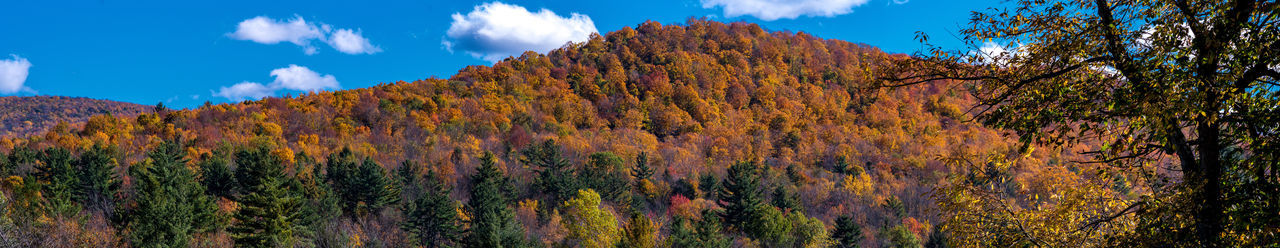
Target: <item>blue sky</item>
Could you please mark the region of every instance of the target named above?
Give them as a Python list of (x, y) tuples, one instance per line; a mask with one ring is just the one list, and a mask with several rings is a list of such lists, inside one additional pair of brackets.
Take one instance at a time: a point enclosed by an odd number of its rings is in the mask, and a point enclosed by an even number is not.
[(667, 23), (682, 22), (690, 17), (705, 17), (718, 21), (749, 21), (771, 30), (803, 31), (819, 36), (869, 44), (890, 52), (909, 53), (921, 48), (913, 33), (924, 30), (935, 43), (954, 48), (962, 46), (952, 35), (966, 22), (970, 12), (999, 4), (996, 0), (666, 0), (634, 1), (263, 1), (124, 1), (104, 0), (82, 1), (8, 0), (0, 7), (0, 95), (48, 95), (81, 96), (146, 104), (159, 102), (178, 107), (194, 107), (207, 101), (220, 102), (305, 91), (359, 88), (387, 82), (435, 77), (446, 78), (466, 65), (486, 64), (513, 49), (543, 49), (561, 41), (579, 39), (593, 30), (603, 33), (651, 20)]

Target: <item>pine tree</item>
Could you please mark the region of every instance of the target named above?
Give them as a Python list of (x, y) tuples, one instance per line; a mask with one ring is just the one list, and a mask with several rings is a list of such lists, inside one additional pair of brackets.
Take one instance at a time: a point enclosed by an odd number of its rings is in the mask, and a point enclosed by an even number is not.
[(692, 223), (684, 217), (677, 216), (673, 222), (671, 227), (670, 236), (667, 241), (669, 247), (695, 247), (718, 248), (725, 248), (730, 246), (730, 239), (724, 236), (719, 215), (710, 209), (702, 211), (701, 219)]
[(201, 171), (201, 183), (205, 186), (208, 193), (215, 196), (224, 197), (231, 197), (236, 185), (234, 175), (228, 164), (227, 154), (224, 152), (216, 152), (213, 154), (203, 154), (199, 163)]
[(354, 209), (357, 216), (367, 214), (376, 214), (386, 207), (398, 202), (400, 198), (400, 190), (396, 183), (389, 178), (385, 169), (370, 158), (366, 157), (356, 172), (353, 179), (354, 185), (350, 185), (353, 191), (351, 195), (356, 205)]
[(385, 169), (371, 159), (366, 157), (363, 161), (358, 161), (350, 150), (345, 148), (337, 154), (331, 154), (327, 163), (327, 178), (333, 184), (333, 189), (340, 197), (343, 211), (353, 217), (357, 217), (372, 213), (376, 214), (389, 205), (396, 203), (400, 198), (400, 190), (395, 182), (389, 178)]
[(214, 201), (206, 195), (203, 186), (197, 183), (195, 173), (186, 167), (183, 145), (176, 141), (169, 141), (160, 144), (148, 154), (147, 162), (130, 167), (130, 173), (137, 184), (135, 196), (136, 202), (126, 226), (129, 230), (131, 245), (137, 247), (185, 247), (193, 234), (211, 232), (223, 226), (225, 220), (220, 218)]
[[(416, 245), (426, 247), (455, 247), (460, 240), (458, 215), (455, 202), (449, 198), (450, 190), (434, 172), (430, 171), (421, 184), (422, 186), (415, 200), (406, 204), (402, 208), (402, 212), (405, 219), (401, 226), (409, 235), (410, 240)], [(417, 180), (404, 180), (413, 184), (418, 184)]]
[(803, 211), (803, 206), (800, 202), (799, 197), (785, 186), (777, 186), (772, 194), (772, 205), (786, 212), (795, 211)]
[(853, 248), (860, 247), (860, 243), (863, 239), (863, 233), (862, 228), (859, 224), (855, 222), (851, 216), (839, 216), (835, 222), (835, 229), (832, 235), (836, 242), (837, 247), (844, 248)]
[(729, 223), (731, 227), (735, 227), (739, 231), (745, 231), (743, 224), (749, 223), (753, 223), (756, 217), (756, 206), (762, 204), (762, 195), (760, 178), (758, 173), (756, 164), (753, 162), (739, 162), (729, 167), (727, 176), (723, 181), (723, 185), (720, 189), (720, 199), (719, 203), (724, 209), (723, 217), (725, 223)]
[(521, 162), (536, 169), (537, 177), (534, 183), (536, 188), (542, 192), (550, 195), (550, 201), (556, 203), (565, 201), (573, 196), (579, 187), (578, 183), (569, 162), (561, 156), (559, 148), (553, 140), (549, 139), (545, 141), (531, 146), (523, 150), (521, 154), (525, 157), (521, 158)]
[(648, 165), (648, 156), (647, 152), (641, 151), (636, 157), (635, 162), (635, 166), (631, 173), (633, 178), (633, 182), (639, 182), (643, 180), (649, 180), (654, 173), (654, 169)]
[(486, 152), (481, 159), (481, 165), (471, 179), (473, 185), (471, 191), (467, 209), (471, 218), (470, 227), (464, 240), (465, 247), (523, 247), (527, 246), (521, 226), (516, 222), (513, 210), (508, 206), (511, 202), (508, 193), (512, 191), (512, 187), (508, 178), (496, 167), (493, 154)]
[(79, 201), (75, 194), (79, 183), (79, 177), (69, 151), (62, 148), (52, 147), (43, 150), (39, 155), (39, 163), (35, 166), (37, 179), (41, 186), (41, 192), (45, 200), (46, 211), (51, 214), (70, 216), (77, 214), (80, 208), (73, 203)]
[(312, 233), (310, 229), (304, 200), (301, 193), (291, 190), (290, 186), (301, 186), (285, 175), (280, 159), (271, 153), (271, 148), (265, 145), (252, 149), (241, 150), (236, 153), (236, 162), (240, 167), (237, 174), (241, 181), (242, 195), (239, 200), (241, 206), (234, 215), (236, 222), (229, 230), (238, 247), (289, 247), (307, 244)]
[(580, 176), (585, 187), (593, 189), (606, 199), (614, 201), (621, 201), (627, 190), (628, 181), (627, 175), (621, 158), (609, 152), (598, 152), (590, 155), (586, 167), (581, 171)]
[(115, 155), (115, 148), (111, 146), (104, 146), (100, 144), (96, 144), (89, 149), (82, 152), (76, 161), (79, 172), (79, 184), (76, 190), (76, 195), (82, 205), (88, 206), (97, 205), (111, 210), (116, 193), (121, 185), (116, 174), (117, 162)]

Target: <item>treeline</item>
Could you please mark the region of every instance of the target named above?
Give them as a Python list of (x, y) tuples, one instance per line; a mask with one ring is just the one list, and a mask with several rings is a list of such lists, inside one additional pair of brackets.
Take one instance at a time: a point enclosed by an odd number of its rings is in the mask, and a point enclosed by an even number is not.
[[(158, 167), (157, 150), (184, 168), (154, 173), (190, 173), (204, 189), (165, 187), (164, 199), (187, 201), (192, 213), (178, 217), (194, 221), (205, 213), (194, 210), (212, 201), (217, 218), (180, 228), (185, 235), (154, 239), (197, 245), (224, 246), (266, 241), (327, 246), (401, 246), (416, 240), (433, 240), (424, 244), (514, 244), (536, 246), (590, 246), (622, 244), (705, 247), (726, 245), (771, 247), (852, 245), (871, 246), (939, 244), (944, 235), (931, 193), (939, 183), (963, 179), (972, 172), (937, 159), (954, 154), (1012, 155), (1020, 149), (1016, 142), (976, 123), (962, 110), (975, 102), (946, 80), (890, 90), (871, 87), (878, 69), (895, 57), (868, 46), (796, 33), (766, 31), (755, 25), (692, 19), (678, 26), (646, 22), (543, 54), (529, 53), (487, 66), (466, 67), (452, 78), (389, 83), (369, 88), (307, 94), (179, 110), (156, 107), (157, 111), (130, 117), (100, 115), (34, 136), (0, 138), (0, 152), (11, 154), (7, 174), (23, 181), (3, 188), (10, 202), (6, 209), (29, 208), (17, 196), (44, 191), (63, 179), (40, 179), (44, 151), (62, 149), (72, 158), (98, 147), (111, 150), (118, 187), (108, 204), (89, 204), (68, 196), (67, 212), (32, 211), (32, 221), (18, 221), (10, 235), (27, 241), (105, 246), (135, 244), (139, 227), (127, 224), (143, 216), (147, 184), (142, 173)], [(1076, 177), (1091, 170), (1044, 170), (1047, 165), (1070, 164), (1061, 150), (1037, 149), (1017, 164), (1001, 166), (999, 188), (1016, 195), (1052, 195), (1064, 190), (1058, 187), (1033, 187), (1035, 182)], [(252, 238), (268, 229), (290, 233), (276, 238)], [(26, 199), (41, 203), (56, 196), (42, 192)], [(1024, 201), (1026, 209), (1056, 202)], [(274, 219), (261, 227), (250, 220)]]
[[(744, 245), (770, 247), (856, 247), (864, 240), (864, 228), (847, 216), (839, 217), (831, 229), (820, 219), (806, 217), (797, 195), (787, 189), (797, 184), (795, 176), (774, 173), (752, 161), (735, 162), (724, 177), (704, 176), (669, 199), (657, 197), (652, 181), (654, 171), (643, 152), (628, 164), (611, 152), (592, 153), (586, 165), (572, 166), (553, 141), (547, 140), (520, 151), (522, 165), (538, 173), (530, 188), (519, 189), (490, 151), (475, 159), (481, 165), (462, 182), (467, 202), (452, 200), (452, 190), (438, 172), (415, 161), (404, 161), (394, 172), (345, 148), (321, 162), (298, 153), (294, 168), (288, 168), (268, 143), (245, 147), (226, 146), (195, 161), (185, 159), (188, 142), (173, 139), (156, 145), (141, 163), (120, 167), (116, 147), (94, 146), (75, 155), (57, 146), (37, 151), (20, 147), (1, 159), (0, 168), (7, 175), (5, 187), (13, 192), (1, 202), (10, 213), (0, 217), (3, 246), (135, 246), (340, 247), (365, 246), (474, 247), (726, 247)], [(897, 247), (915, 247), (926, 243), (900, 225), (878, 231), (889, 238), (887, 244)], [(894, 199), (885, 204), (899, 218), (905, 217), (902, 204)], [(939, 236), (932, 236), (930, 246), (945, 246)], [(347, 229), (343, 225), (358, 225), (364, 228)], [(558, 235), (550, 238), (529, 234)], [(117, 172), (128, 170), (122, 178)]]
[(91, 116), (103, 114), (112, 114), (126, 116), (131, 116), (152, 110), (150, 106), (136, 104), (132, 103), (93, 99), (80, 97), (44, 96), (30, 96), (26, 97), (12, 96), (0, 97), (0, 136), (17, 137), (44, 133), (62, 122), (77, 123), (86, 121)]

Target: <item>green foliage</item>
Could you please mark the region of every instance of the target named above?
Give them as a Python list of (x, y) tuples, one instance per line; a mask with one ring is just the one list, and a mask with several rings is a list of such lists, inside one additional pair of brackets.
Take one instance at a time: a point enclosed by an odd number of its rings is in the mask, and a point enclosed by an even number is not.
[(836, 243), (836, 247), (847, 248), (853, 248), (860, 247), (860, 244), (864, 238), (863, 233), (862, 226), (857, 223), (851, 216), (840, 216), (835, 221), (835, 226), (832, 237)]
[(792, 223), (782, 212), (775, 208), (766, 204), (758, 204), (749, 212), (754, 217), (748, 222), (744, 223), (748, 225), (742, 226), (743, 230), (748, 236), (760, 241), (770, 247), (788, 247), (793, 245), (794, 237), (792, 235)]
[(362, 162), (357, 163), (354, 154), (348, 149), (344, 149), (336, 154), (331, 154), (327, 163), (327, 177), (342, 200), (342, 207), (344, 212), (356, 216), (363, 216), (367, 214), (376, 214), (386, 207), (398, 201), (400, 192), (394, 181), (387, 176), (387, 171), (367, 156)]
[(268, 146), (260, 146), (255, 149), (237, 151), (236, 163), (240, 165), (240, 170), (249, 172), (240, 177), (251, 184), (241, 184), (243, 194), (239, 199), (240, 207), (234, 215), (236, 223), (228, 229), (237, 246), (248, 247), (289, 247), (309, 244), (313, 231), (309, 228), (308, 215), (313, 214), (305, 209), (306, 202), (302, 194), (292, 191), (290, 187), (301, 186), (285, 175), (279, 158), (272, 154)]
[(401, 211), (405, 219), (401, 226), (415, 245), (425, 247), (454, 247), (458, 245), (461, 237), (456, 203), (449, 198), (450, 188), (445, 186), (437, 174), (431, 172), (421, 181), (412, 178), (404, 181), (421, 186), (416, 199), (403, 205)]
[(692, 247), (725, 248), (730, 247), (730, 238), (724, 236), (719, 214), (709, 210), (704, 210), (700, 219), (691, 224), (689, 219), (678, 216), (672, 221), (670, 235), (666, 241), (669, 247)]
[(116, 171), (118, 165), (115, 156), (116, 151), (115, 147), (96, 144), (89, 149), (82, 152), (76, 162), (79, 172), (79, 184), (75, 192), (81, 204), (86, 206), (95, 205), (100, 205), (110, 210), (120, 186)]
[(632, 177), (634, 182), (639, 182), (642, 180), (646, 180), (651, 178), (654, 173), (654, 169), (649, 165), (648, 156), (647, 152), (642, 151), (637, 154), (635, 161), (635, 165), (631, 172)]
[(835, 245), (829, 234), (824, 223), (820, 219), (806, 217), (801, 211), (791, 211), (787, 216), (792, 226), (792, 233), (790, 234), (794, 240), (794, 244), (787, 245), (791, 247), (805, 247), (807, 248), (828, 247)]
[(772, 194), (772, 205), (787, 212), (796, 211), (802, 212), (804, 210), (798, 195), (794, 193), (786, 186), (777, 186)]
[(882, 236), (885, 236), (889, 240), (888, 245), (893, 248), (916, 248), (921, 247), (922, 244), (919, 238), (905, 227), (901, 225), (899, 225), (887, 230)]
[(481, 165), (471, 179), (472, 187), (470, 193), (470, 200), (467, 205), (467, 211), (471, 217), (470, 226), (463, 241), (465, 247), (526, 247), (528, 243), (524, 238), (522, 227), (515, 220), (514, 213), (509, 205), (511, 201), (508, 193), (512, 191), (512, 186), (509, 179), (496, 167), (493, 154), (486, 152), (480, 159)]
[(45, 149), (39, 154), (39, 162), (36, 167), (36, 179), (40, 182), (42, 195), (45, 201), (46, 213), (64, 216), (72, 216), (78, 213), (80, 209), (74, 203), (82, 200), (74, 194), (80, 185), (78, 169), (74, 166), (70, 153), (67, 149), (54, 147)]
[(224, 152), (216, 152), (212, 154), (202, 154), (199, 164), (201, 172), (201, 183), (205, 186), (208, 193), (215, 196), (224, 197), (231, 197), (236, 185), (234, 174), (228, 165), (228, 155)]
[(622, 159), (610, 152), (598, 152), (590, 155), (587, 163), (579, 175), (581, 179), (583, 186), (592, 189), (602, 195), (604, 199), (615, 201), (620, 201), (622, 197), (627, 196), (628, 183), (627, 178), (627, 172), (623, 165)]
[(572, 242), (575, 247), (602, 248), (610, 248), (620, 241), (621, 235), (615, 216), (608, 210), (602, 208), (600, 195), (590, 189), (579, 190), (575, 197), (564, 203), (564, 213), (562, 221), (568, 232), (566, 239)]
[(183, 156), (184, 146), (176, 141), (169, 141), (160, 144), (150, 151), (146, 162), (132, 166), (129, 171), (136, 183), (135, 202), (127, 222), (131, 244), (135, 247), (186, 247), (193, 234), (215, 231), (225, 225), (225, 219), (220, 216), (212, 198), (206, 195), (204, 187), (197, 182), (195, 173), (186, 167), (186, 160)]
[(726, 223), (740, 231), (747, 231), (748, 228), (742, 225), (749, 223), (756, 223), (759, 206), (763, 203), (761, 184), (757, 166), (754, 162), (738, 162), (729, 167), (727, 176), (723, 181), (723, 185), (719, 194), (721, 198), (719, 202), (720, 206), (724, 208), (723, 218)]
[(577, 180), (568, 160), (562, 157), (559, 146), (552, 140), (548, 139), (543, 142), (532, 145), (521, 151), (521, 162), (534, 168), (538, 176), (534, 183), (535, 187), (544, 193), (549, 194), (551, 202), (562, 202), (572, 197), (580, 186)]
[(658, 231), (650, 219), (642, 213), (638, 212), (633, 212), (628, 221), (624, 226), (622, 240), (618, 246), (622, 248), (654, 248), (658, 245), (656, 237)]

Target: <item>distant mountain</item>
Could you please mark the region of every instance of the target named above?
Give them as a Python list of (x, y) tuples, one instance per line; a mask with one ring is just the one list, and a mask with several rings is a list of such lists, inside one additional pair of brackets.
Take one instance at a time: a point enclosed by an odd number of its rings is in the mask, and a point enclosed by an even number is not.
[(84, 122), (94, 115), (110, 113), (119, 116), (132, 116), (153, 110), (151, 106), (115, 101), (94, 99), (82, 97), (46, 96), (7, 96), (0, 98), (0, 136), (23, 136), (41, 133), (55, 126), (60, 122), (66, 122), (71, 124)]

